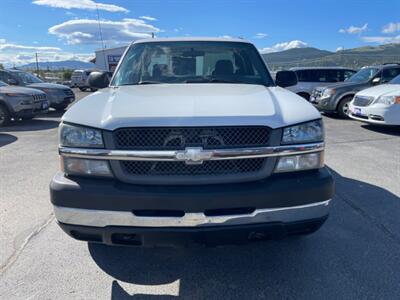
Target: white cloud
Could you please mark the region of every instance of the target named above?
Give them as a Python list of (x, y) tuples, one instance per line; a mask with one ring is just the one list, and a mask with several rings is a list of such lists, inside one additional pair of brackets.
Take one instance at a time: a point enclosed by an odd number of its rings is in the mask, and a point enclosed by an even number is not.
[(32, 2), (37, 5), (47, 6), (55, 8), (74, 9), (93, 10), (97, 9), (112, 12), (126, 12), (124, 13), (130, 12), (126, 8), (112, 4), (107, 4), (96, 2), (92, 0), (36, 0)]
[(393, 33), (397, 31), (400, 31), (400, 22), (398, 23), (392, 23), (394, 22), (390, 23), (386, 25), (382, 28), (382, 33)]
[(383, 44), (394, 43), (400, 43), (400, 35), (391, 37), (383, 36), (368, 36), (362, 37), (362, 39), (364, 42), (373, 43)]
[(230, 39), (234, 38), (230, 35), (223, 35), (218, 37), (220, 37), (221, 38)]
[[(119, 21), (100, 20), (103, 40), (107, 44), (112, 45), (124, 43), (128, 43), (134, 40), (151, 37), (151, 33), (155, 33), (160, 32), (160, 29), (152, 25), (148, 24), (143, 20), (126, 18)], [(53, 34), (61, 38), (66, 40), (68, 44), (95, 44), (101, 42), (100, 37), (98, 21), (91, 19), (78, 19), (74, 20), (70, 20), (52, 27), (48, 30), (50, 34)]]
[(157, 19), (153, 17), (149, 16), (140, 16), (139, 18), (144, 20), (151, 21), (157, 21)]
[(10, 43), (6, 43), (4, 39), (4, 42), (0, 43), (0, 50), (3, 51), (10, 51), (25, 50), (38, 51), (49, 52), (60, 51), (61, 49), (57, 47), (49, 47), (35, 46), (31, 46), (21, 45)]
[(359, 27), (353, 26), (353, 25), (346, 29), (343, 29), (343, 28), (339, 30), (340, 33), (357, 34), (359, 34), (367, 30), (368, 29), (368, 25), (366, 22), (363, 26)]
[(343, 51), (344, 49), (344, 47), (338, 47), (336, 50), (336, 52)]
[(262, 39), (268, 36), (268, 34), (264, 33), (256, 33), (254, 37), (252, 38), (257, 39)]
[(308, 47), (308, 44), (302, 41), (298, 40), (294, 40), (292, 41), (275, 44), (274, 46), (270, 47), (263, 48), (259, 50), (261, 54), (277, 52), (291, 49), (296, 48), (303, 48)]
[(6, 40), (4, 39), (0, 39), (0, 44), (6, 43)]

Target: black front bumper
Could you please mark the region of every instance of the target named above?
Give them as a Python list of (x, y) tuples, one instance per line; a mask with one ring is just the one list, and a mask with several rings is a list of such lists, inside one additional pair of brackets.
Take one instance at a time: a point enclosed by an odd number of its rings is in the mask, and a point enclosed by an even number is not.
[(279, 222), (271, 223), (243, 225), (187, 228), (133, 227), (114, 226), (100, 227), (82, 226), (59, 223), (59, 226), (70, 236), (78, 240), (97, 243), (101, 243), (109, 245), (138, 246), (150, 247), (157, 246), (183, 246), (197, 244), (208, 246), (229, 245), (239, 245), (257, 241), (281, 239), (289, 236), (309, 234), (314, 232), (320, 228), (326, 220), (328, 216), (317, 219), (307, 220), (299, 222), (283, 223)]
[(116, 211), (149, 210), (176, 210), (186, 212), (203, 212), (207, 210), (212, 210), (249, 207), (256, 209), (288, 207), (305, 205), (325, 201), (331, 199), (334, 193), (334, 179), (326, 167), (319, 170), (273, 175), (263, 180), (252, 182), (229, 184), (183, 186), (168, 186), (136, 185), (124, 183), (116, 180), (85, 178), (66, 178), (63, 173), (57, 173), (50, 185), (51, 201), (55, 206), (75, 208)]

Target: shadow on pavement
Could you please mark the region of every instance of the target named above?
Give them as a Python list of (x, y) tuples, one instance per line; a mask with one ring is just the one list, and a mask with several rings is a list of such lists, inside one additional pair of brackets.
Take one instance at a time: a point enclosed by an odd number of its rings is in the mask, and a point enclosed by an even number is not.
[[(242, 246), (230, 246), (211, 248), (200, 247), (178, 248), (148, 248), (114, 247), (96, 244), (88, 244), (89, 251), (95, 263), (105, 272), (114, 278), (111, 289), (111, 300), (159, 299), (318, 299), (393, 298), (400, 293), (400, 286), (395, 283), (400, 282), (400, 263), (397, 256), (392, 254), (394, 249), (398, 249), (400, 226), (400, 200), (396, 195), (380, 187), (363, 182), (343, 177), (331, 170), (336, 180), (338, 194), (332, 202), (331, 216), (323, 227), (317, 232), (309, 236), (288, 238), (283, 240), (259, 242)], [(160, 295), (132, 294), (125, 290), (117, 281), (150, 286), (172, 284), (179, 279), (179, 295)]]
[(10, 132), (29, 131), (35, 131), (46, 130), (58, 127), (59, 123), (59, 122), (54, 120), (36, 119), (32, 119), (34, 120), (21, 121), (17, 121), (11, 122), (8, 126), (2, 127), (0, 128), (0, 132)]
[(13, 143), (13, 142), (17, 141), (18, 138), (14, 136), (13, 135), (0, 133), (0, 147), (2, 147), (9, 144)]
[(365, 124), (361, 126), (362, 128), (387, 135), (398, 136), (400, 136), (400, 126), (379, 126), (367, 124)]

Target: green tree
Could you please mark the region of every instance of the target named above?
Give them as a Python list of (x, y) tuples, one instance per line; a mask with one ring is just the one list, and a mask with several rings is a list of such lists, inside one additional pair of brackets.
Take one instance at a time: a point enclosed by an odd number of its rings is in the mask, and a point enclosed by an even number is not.
[(0, 70), (3, 69), (4, 69), (3, 63), (2, 65), (0, 62)]
[(72, 70), (64, 70), (62, 74), (63, 79), (66, 80), (71, 80), (72, 72)]

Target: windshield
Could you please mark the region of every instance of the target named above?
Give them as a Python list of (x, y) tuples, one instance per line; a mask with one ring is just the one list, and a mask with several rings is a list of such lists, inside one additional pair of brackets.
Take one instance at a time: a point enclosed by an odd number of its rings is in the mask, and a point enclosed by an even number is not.
[(0, 87), (7, 86), (9, 86), (7, 84), (2, 81), (0, 81)]
[(398, 75), (398, 76), (392, 79), (389, 83), (390, 84), (400, 84), (400, 75)]
[(127, 85), (167, 83), (235, 83), (256, 84), (270, 86), (274, 85), (273, 81), (256, 48), (250, 44), (234, 42), (157, 42), (141, 43), (131, 46), (124, 58), (111, 84), (116, 86)]
[(374, 77), (377, 73), (379, 70), (379, 68), (363, 68), (356, 73), (347, 80), (349, 82), (364, 82), (368, 81)]
[(18, 76), (21, 81), (25, 84), (38, 83), (42, 83), (43, 81), (39, 79), (39, 78), (35, 76), (30, 73), (24, 72), (16, 72), (15, 75)]

